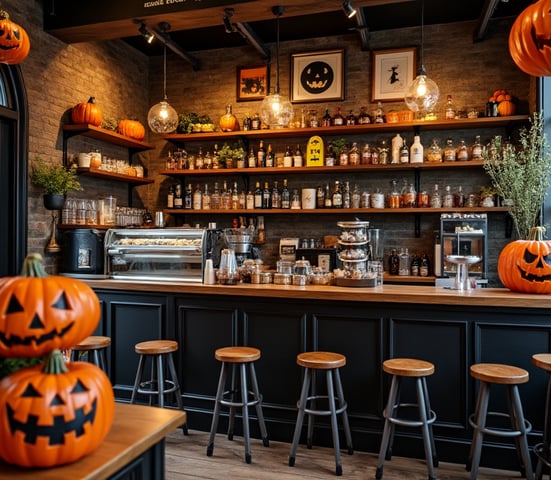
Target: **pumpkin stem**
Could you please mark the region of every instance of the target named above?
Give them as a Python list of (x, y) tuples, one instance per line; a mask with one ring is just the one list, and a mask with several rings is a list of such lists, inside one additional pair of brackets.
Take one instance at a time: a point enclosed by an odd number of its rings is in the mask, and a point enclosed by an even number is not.
[(89, 97), (87, 104), (88, 103), (93, 103), (91, 104), (95, 103), (95, 98), (96, 97), (93, 96)]
[(58, 374), (67, 373), (68, 369), (64, 361), (62, 353), (60, 349), (55, 349), (48, 354), (45, 360), (44, 366), (43, 373), (48, 374)]
[(43, 260), (42, 256), (38, 253), (31, 253), (25, 258), (23, 266), (21, 275), (27, 277), (44, 277), (48, 276), (43, 266)]
[(542, 226), (539, 226), (535, 227), (531, 227), (530, 232), (528, 240), (535, 241), (543, 241), (546, 229)]
[(7, 11), (3, 9), (0, 9), (0, 20), (9, 20), (9, 15)]

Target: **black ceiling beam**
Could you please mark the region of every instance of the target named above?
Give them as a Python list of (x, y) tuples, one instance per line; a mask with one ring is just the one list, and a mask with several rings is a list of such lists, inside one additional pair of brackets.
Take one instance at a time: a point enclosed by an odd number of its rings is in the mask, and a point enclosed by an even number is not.
[(357, 9), (357, 14), (355, 15), (357, 24), (357, 30), (360, 36), (361, 40), (361, 47), (362, 51), (367, 51), (370, 49), (369, 40), (369, 29), (366, 23), (366, 18), (364, 10), (365, 8), (361, 7)]
[(249, 24), (245, 22), (241, 23), (234, 23), (238, 32), (245, 38), (248, 43), (260, 53), (261, 57), (267, 61), (270, 61), (271, 55), (270, 49), (266, 47)]
[(485, 37), (489, 21), (492, 16), (493, 15), (497, 5), (501, 0), (485, 0), (483, 8), (473, 35), (473, 41), (476, 42), (482, 41)]
[(171, 38), (167, 31), (170, 27), (170, 25), (162, 21), (158, 28), (153, 27), (148, 29), (154, 36), (157, 40), (161, 41), (164, 45), (183, 59), (189, 63), (190, 63), (194, 71), (200, 70), (200, 63), (198, 59), (189, 53), (184, 50), (175, 42)]

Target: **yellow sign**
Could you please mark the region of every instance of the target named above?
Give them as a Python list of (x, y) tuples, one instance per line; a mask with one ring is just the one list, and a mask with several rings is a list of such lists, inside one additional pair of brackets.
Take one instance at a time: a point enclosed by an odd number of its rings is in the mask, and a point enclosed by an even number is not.
[(321, 137), (317, 136), (312, 136), (309, 140), (307, 145), (306, 154), (306, 167), (320, 166), (324, 166), (324, 143)]

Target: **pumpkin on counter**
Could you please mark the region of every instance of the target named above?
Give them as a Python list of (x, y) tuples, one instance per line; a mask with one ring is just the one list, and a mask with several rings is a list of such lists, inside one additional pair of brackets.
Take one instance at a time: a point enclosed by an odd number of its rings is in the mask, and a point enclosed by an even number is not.
[(87, 102), (79, 103), (72, 108), (71, 115), (72, 122), (75, 124), (89, 124), (95, 126), (100, 126), (102, 122), (103, 118), (103, 114), (101, 110), (95, 102), (95, 98), (91, 96)]
[(30, 50), (30, 41), (27, 32), (19, 25), (11, 21), (7, 11), (0, 9), (0, 62), (8, 64), (17, 64), (26, 59)]
[(132, 138), (139, 141), (143, 140), (145, 136), (145, 129), (144, 125), (140, 122), (136, 120), (128, 119), (124, 119), (119, 121), (117, 129), (119, 134)]

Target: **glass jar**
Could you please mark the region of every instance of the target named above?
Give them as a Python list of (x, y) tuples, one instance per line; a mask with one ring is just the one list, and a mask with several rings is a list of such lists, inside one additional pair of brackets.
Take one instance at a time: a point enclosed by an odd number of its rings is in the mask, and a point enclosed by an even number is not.
[(428, 148), (427, 152), (427, 156), (426, 158), (428, 163), (441, 163), (442, 161), (442, 150), (438, 143), (437, 139), (433, 139), (431, 146)]

